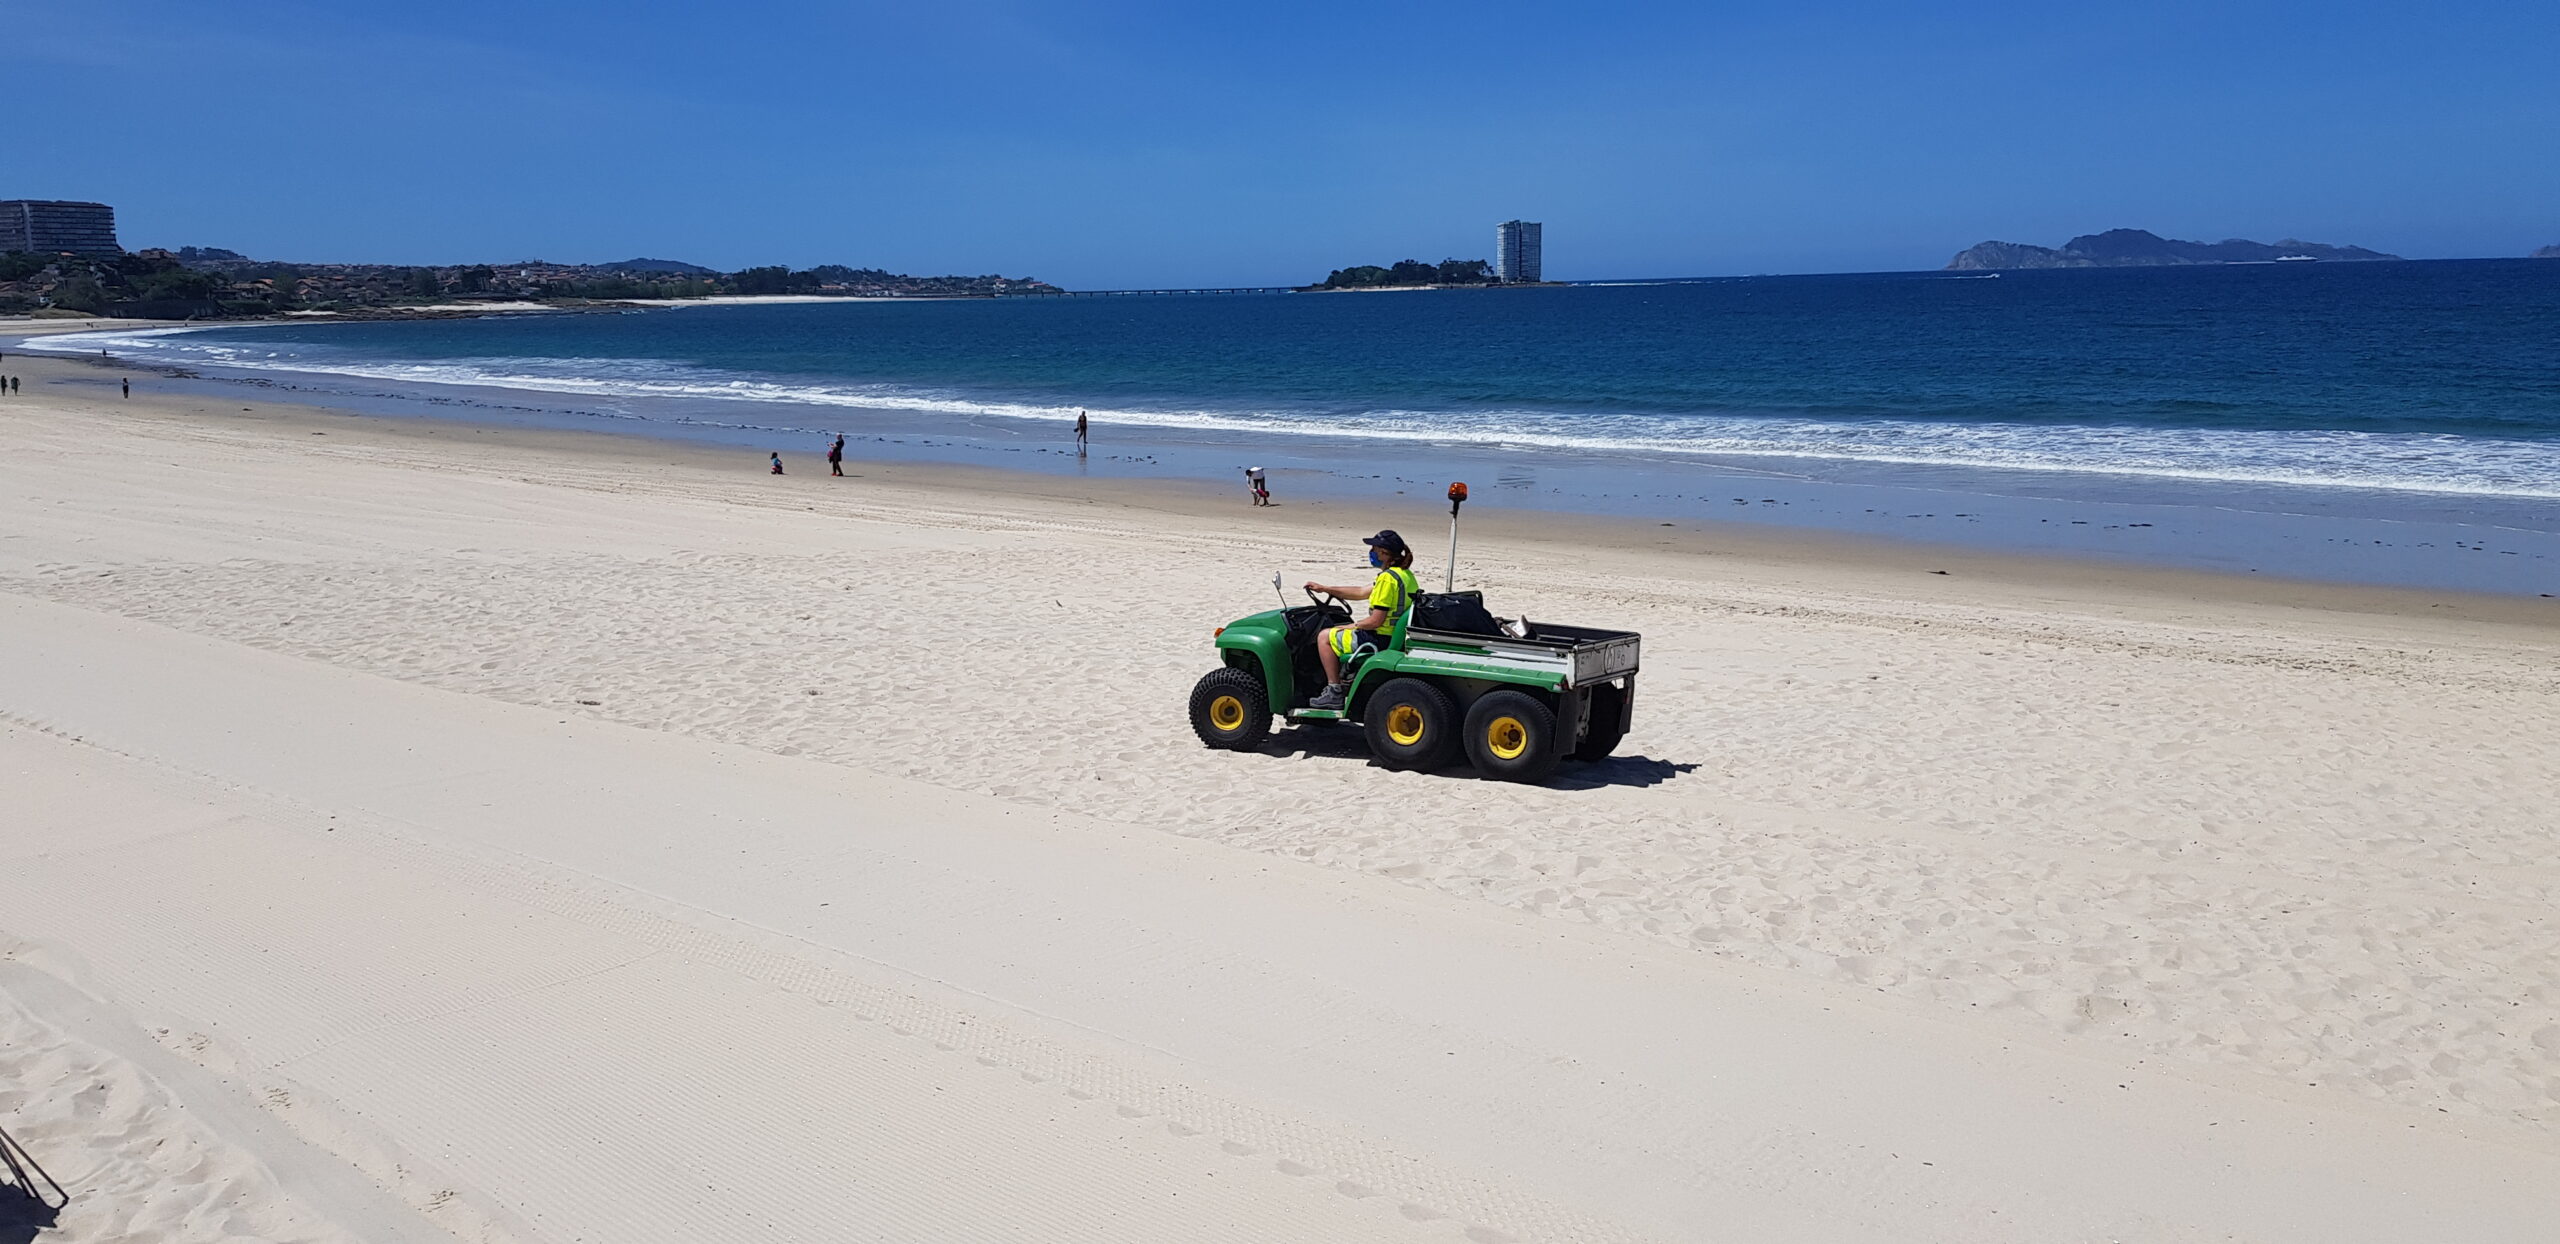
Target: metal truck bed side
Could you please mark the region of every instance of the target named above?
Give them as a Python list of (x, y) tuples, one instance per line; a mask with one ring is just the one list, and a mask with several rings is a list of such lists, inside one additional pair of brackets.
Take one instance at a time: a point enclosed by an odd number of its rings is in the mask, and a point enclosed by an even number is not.
[(1456, 633), (1414, 628), (1408, 632), (1408, 649), (1437, 663), (1454, 661), (1484, 669), (1486, 673), (1516, 677), (1526, 675), (1552, 677), (1563, 690), (1636, 673), (1639, 664), (1641, 639), (1638, 633), (1529, 623), (1527, 638)]

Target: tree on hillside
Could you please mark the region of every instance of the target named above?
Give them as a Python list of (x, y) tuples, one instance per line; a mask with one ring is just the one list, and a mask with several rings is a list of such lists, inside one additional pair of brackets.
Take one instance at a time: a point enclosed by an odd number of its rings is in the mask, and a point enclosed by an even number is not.
[(792, 273), (786, 266), (773, 265), (742, 270), (731, 276), (731, 286), (734, 293), (745, 295), (774, 295), (788, 292)]
[(1324, 288), (1354, 288), (1390, 284), (1390, 274), (1388, 269), (1372, 265), (1361, 265), (1333, 271), (1322, 284)]
[(177, 267), (170, 270), (153, 273), (134, 281), (132, 286), (135, 298), (146, 302), (169, 301), (196, 301), (213, 299), (223, 287), (222, 279), (213, 274)]
[(66, 309), (102, 315), (107, 310), (107, 294), (99, 281), (85, 272), (65, 280), (52, 297), (52, 304)]

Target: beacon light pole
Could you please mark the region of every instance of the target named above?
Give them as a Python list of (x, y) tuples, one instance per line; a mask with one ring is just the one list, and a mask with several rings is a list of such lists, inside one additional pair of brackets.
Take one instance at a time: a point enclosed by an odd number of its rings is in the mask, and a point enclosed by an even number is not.
[(1449, 552), (1444, 591), (1454, 593), (1454, 574), (1457, 545), (1459, 509), (1468, 497), (1467, 485), (1462, 482), (1450, 484), (1447, 494), (1450, 505), (1451, 522)]

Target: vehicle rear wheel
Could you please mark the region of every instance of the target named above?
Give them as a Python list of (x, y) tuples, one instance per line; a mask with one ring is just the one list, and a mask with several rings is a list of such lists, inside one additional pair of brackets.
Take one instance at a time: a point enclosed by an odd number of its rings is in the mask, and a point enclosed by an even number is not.
[(1483, 776), (1533, 784), (1549, 776), (1559, 761), (1555, 715), (1544, 703), (1523, 691), (1503, 690), (1492, 692), (1477, 700), (1467, 714), (1464, 736), (1469, 757)]
[(1271, 715), (1266, 688), (1258, 674), (1239, 668), (1227, 667), (1209, 672), (1195, 686), (1190, 699), (1190, 719), (1196, 734), (1207, 747), (1228, 750), (1250, 750), (1260, 745), (1270, 732)]
[(1443, 767), (1457, 754), (1458, 712), (1447, 694), (1428, 682), (1408, 677), (1393, 678), (1372, 695), (1361, 714), (1370, 749), (1382, 764), (1392, 769), (1427, 770)]
[(1627, 703), (1633, 689), (1608, 683), (1589, 689), (1584, 710), (1588, 728), (1573, 750), (1575, 758), (1588, 762), (1606, 759), (1623, 740), (1627, 723)]

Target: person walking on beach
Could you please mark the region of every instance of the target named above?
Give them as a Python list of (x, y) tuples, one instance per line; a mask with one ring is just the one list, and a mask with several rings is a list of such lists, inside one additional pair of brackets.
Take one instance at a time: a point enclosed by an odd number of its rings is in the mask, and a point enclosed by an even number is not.
[(1270, 495), (1265, 477), (1264, 469), (1257, 466), (1244, 467), (1254, 505), (1258, 507), (1266, 507), (1271, 504)]
[(770, 474), (778, 476), (786, 473), (777, 450), (771, 454)]
[(129, 399), (130, 395), (130, 384), (129, 377), (125, 379), (120, 379), (121, 394), (123, 398)]
[(1079, 408), (1075, 426), (1075, 438), (1080, 457), (1087, 452), (1088, 445), (1089, 424), (1086, 412)]
[(841, 468), (845, 439), (840, 433), (834, 440), (827, 453), (827, 459), (830, 465), (832, 475), (838, 477), (843, 475)]

